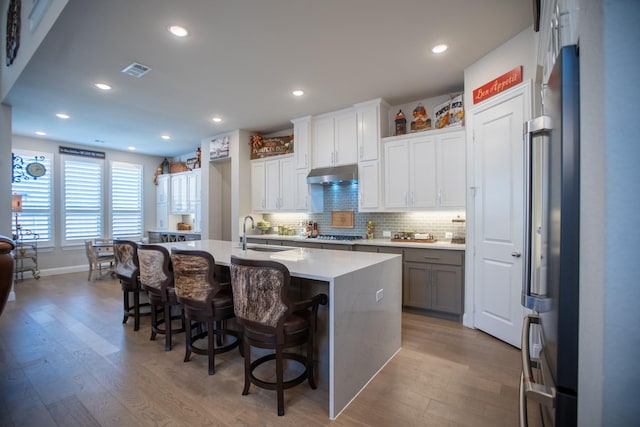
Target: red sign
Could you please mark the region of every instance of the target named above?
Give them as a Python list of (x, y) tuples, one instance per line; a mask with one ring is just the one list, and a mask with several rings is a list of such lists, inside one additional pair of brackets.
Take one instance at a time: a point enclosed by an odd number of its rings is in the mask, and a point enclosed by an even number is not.
[(515, 68), (478, 88), (473, 91), (473, 104), (477, 103), (493, 96), (521, 82), (522, 82), (522, 65)]

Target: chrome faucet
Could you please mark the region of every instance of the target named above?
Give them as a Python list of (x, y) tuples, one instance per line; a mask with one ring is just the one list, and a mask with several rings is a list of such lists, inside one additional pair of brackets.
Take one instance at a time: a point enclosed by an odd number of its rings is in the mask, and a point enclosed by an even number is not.
[(243, 230), (242, 243), (242, 247), (243, 251), (246, 251), (247, 249), (246, 227), (246, 223), (247, 219), (251, 219), (251, 229), (255, 229), (254, 219), (249, 215), (248, 215), (244, 217), (243, 222)]

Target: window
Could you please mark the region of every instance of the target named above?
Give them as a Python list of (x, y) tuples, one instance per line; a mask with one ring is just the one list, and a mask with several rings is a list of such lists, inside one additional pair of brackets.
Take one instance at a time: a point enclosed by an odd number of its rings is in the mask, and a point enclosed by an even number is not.
[[(53, 241), (52, 228), (52, 214), (53, 208), (52, 204), (53, 160), (53, 153), (36, 152), (25, 150), (15, 150), (13, 154), (20, 157), (23, 162), (23, 168), (38, 157), (38, 163), (42, 164), (46, 170), (45, 174), (35, 179), (27, 175), (12, 183), (12, 193), (22, 195), (22, 212), (18, 212), (18, 223), (22, 228), (38, 235), (40, 245), (51, 246)], [(15, 212), (12, 219), (12, 233), (16, 232)], [(28, 239), (34, 234), (25, 234), (23, 238)], [(44, 159), (40, 160), (41, 155)]]
[(62, 220), (64, 237), (63, 244), (77, 244), (89, 239), (103, 238), (103, 173), (104, 161), (99, 159), (67, 156), (62, 156), (63, 174), (63, 216)]
[(113, 162), (111, 172), (111, 201), (112, 215), (111, 219), (112, 235), (113, 238), (140, 238), (142, 234), (142, 180), (143, 170), (142, 165), (131, 164), (118, 162)]

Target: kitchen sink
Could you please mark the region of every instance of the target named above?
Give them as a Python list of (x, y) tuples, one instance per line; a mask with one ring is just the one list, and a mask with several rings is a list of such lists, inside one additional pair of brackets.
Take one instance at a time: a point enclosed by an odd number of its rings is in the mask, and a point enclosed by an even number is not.
[(256, 251), (261, 252), (280, 252), (290, 250), (291, 248), (280, 247), (254, 246), (248, 246), (248, 250)]

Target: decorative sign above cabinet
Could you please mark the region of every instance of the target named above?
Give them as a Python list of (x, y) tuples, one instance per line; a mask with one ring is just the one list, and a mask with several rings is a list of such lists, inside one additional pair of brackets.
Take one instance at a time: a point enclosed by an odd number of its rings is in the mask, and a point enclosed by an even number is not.
[(521, 82), (522, 82), (522, 66), (518, 66), (493, 80), (478, 88), (473, 90), (473, 103), (475, 104), (491, 97)]
[(210, 141), (210, 148), (209, 161), (225, 159), (229, 157), (229, 142), (230, 140), (229, 135), (221, 138), (215, 138)]
[(259, 135), (253, 135), (250, 142), (251, 148), (251, 160), (280, 155), (289, 154), (294, 152), (293, 135), (272, 137), (263, 137)]

